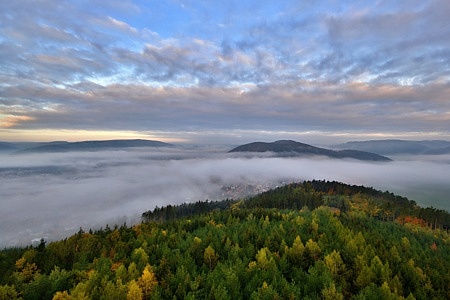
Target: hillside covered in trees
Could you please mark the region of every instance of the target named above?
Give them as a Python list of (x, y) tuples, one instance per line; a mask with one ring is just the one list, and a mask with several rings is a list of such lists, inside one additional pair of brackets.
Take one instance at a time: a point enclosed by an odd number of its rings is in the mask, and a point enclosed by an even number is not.
[(317, 147), (310, 145), (290, 140), (279, 140), (271, 143), (263, 142), (254, 142), (236, 147), (229, 151), (231, 153), (248, 152), (252, 153), (265, 152), (270, 152), (275, 153), (279, 156), (301, 156), (318, 155), (338, 159), (349, 158), (368, 161), (378, 161), (387, 162), (392, 160), (390, 158), (377, 154), (366, 151), (363, 151), (351, 149), (345, 149), (338, 151)]
[(287, 185), (247, 199), (226, 200), (218, 202), (203, 201), (195, 203), (159, 208), (143, 213), (143, 223), (132, 226), (116, 226), (88, 232), (81, 229), (78, 233), (64, 240), (20, 249), (6, 249), (0, 252), (0, 299), (425, 299), (450, 299), (450, 238), (448, 231), (450, 216), (447, 212), (433, 208), (421, 208), (406, 198), (360, 186), (351, 186), (336, 182), (312, 181)]

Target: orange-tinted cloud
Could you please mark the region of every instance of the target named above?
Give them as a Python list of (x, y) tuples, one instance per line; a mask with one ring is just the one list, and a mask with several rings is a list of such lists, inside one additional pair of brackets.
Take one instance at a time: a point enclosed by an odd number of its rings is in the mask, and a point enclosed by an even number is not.
[(21, 123), (31, 121), (33, 120), (33, 118), (28, 116), (22, 116), (8, 115), (6, 116), (0, 116), (0, 128), (11, 128), (16, 126)]

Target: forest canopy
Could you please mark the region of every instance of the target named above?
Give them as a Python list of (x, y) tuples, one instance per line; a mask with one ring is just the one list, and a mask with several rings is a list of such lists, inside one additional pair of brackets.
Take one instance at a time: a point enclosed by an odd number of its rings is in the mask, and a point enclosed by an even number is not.
[(124, 225), (86, 231), (80, 228), (78, 233), (61, 241), (46, 243), (43, 239), (37, 247), (6, 249), (0, 252), (0, 299), (299, 299), (450, 299), (450, 239), (448, 233), (450, 217), (447, 211), (419, 207), (415, 202), (391, 193), (360, 186), (352, 186), (336, 182), (309, 181), (286, 185), (247, 199), (229, 199), (217, 202), (206, 201), (159, 208), (143, 213), (143, 223), (132, 226)]

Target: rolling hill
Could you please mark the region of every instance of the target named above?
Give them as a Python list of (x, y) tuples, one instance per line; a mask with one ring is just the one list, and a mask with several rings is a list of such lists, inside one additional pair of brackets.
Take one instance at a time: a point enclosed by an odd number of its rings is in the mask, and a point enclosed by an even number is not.
[(357, 141), (352, 141), (334, 146), (335, 149), (347, 149), (372, 152), (381, 155), (418, 154), (446, 154), (450, 153), (450, 142), (442, 140), (426, 140), (422, 141), (400, 140), (379, 140)]
[(423, 154), (430, 155), (437, 155), (450, 154), (450, 146), (447, 147), (446, 147), (435, 149), (431, 149), (424, 152)]
[(130, 148), (143, 147), (169, 147), (173, 146), (172, 144), (151, 140), (134, 139), (130, 140), (108, 140), (92, 141), (70, 142), (53, 142), (41, 144), (37, 146), (30, 147), (17, 152), (18, 153), (54, 152), (82, 151), (96, 151), (110, 149)]
[(0, 142), (0, 152), (11, 152), (17, 150), (17, 146), (16, 148), (13, 144), (5, 142)]
[(349, 158), (370, 161), (392, 161), (388, 158), (374, 153), (356, 150), (346, 150), (336, 151), (318, 147), (290, 140), (280, 140), (271, 143), (261, 142), (255, 142), (239, 146), (229, 151), (229, 153), (242, 152), (272, 152), (282, 156), (293, 156), (316, 155), (339, 159), (344, 158)]

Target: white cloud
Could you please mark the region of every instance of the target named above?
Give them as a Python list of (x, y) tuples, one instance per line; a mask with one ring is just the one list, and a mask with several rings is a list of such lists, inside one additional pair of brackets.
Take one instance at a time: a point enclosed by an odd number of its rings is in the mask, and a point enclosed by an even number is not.
[(135, 28), (126, 23), (126, 22), (118, 20), (112, 17), (108, 16), (107, 21), (108, 19), (108, 23), (112, 25), (112, 26), (124, 31), (124, 32), (134, 34), (138, 33), (138, 30)]
[(34, 238), (46, 237), (56, 239), (77, 232), (80, 226), (86, 229), (126, 221), (130, 224), (132, 217), (139, 217), (141, 213), (154, 207), (191, 201), (220, 198), (222, 185), (268, 183), (288, 179), (301, 180), (318, 179), (335, 180), (353, 184), (360, 184), (410, 197), (420, 204), (429, 205), (439, 208), (450, 209), (443, 196), (449, 193), (450, 179), (449, 157), (438, 157), (416, 160), (404, 159), (382, 164), (347, 160), (292, 158), (243, 158), (225, 154), (227, 147), (205, 150), (200, 148), (186, 149), (177, 148), (161, 150), (104, 151), (87, 153), (34, 154), (16, 156), (0, 155), (0, 199), (0, 247), (28, 243)]

